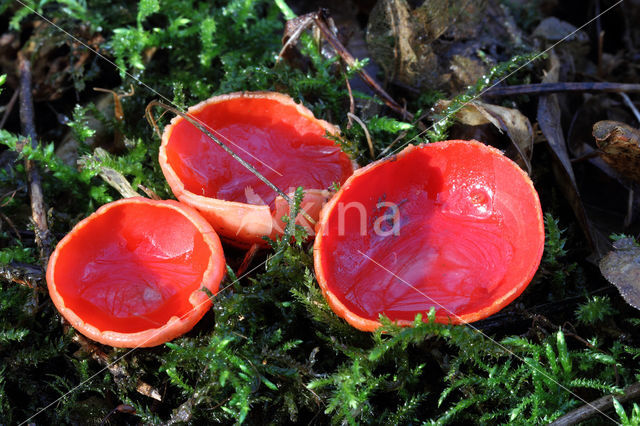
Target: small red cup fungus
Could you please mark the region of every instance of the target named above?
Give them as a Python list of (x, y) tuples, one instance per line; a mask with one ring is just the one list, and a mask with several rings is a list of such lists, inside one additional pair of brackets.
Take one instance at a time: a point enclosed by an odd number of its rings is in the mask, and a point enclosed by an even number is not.
[(59, 311), (73, 327), (86, 336), (101, 343), (118, 347), (149, 347), (164, 343), (190, 330), (202, 317), (210, 307), (211, 303), (204, 289), (215, 294), (225, 273), (225, 261), (219, 238), (208, 222), (194, 209), (174, 201), (155, 201), (142, 198), (128, 198), (104, 205), (91, 215), (77, 224), (58, 244), (49, 261), (46, 277), (51, 298)]
[(426, 314), (432, 306), (436, 309), (435, 321), (443, 323), (465, 323), (482, 319), (500, 310), (523, 292), (537, 270), (544, 249), (544, 227), (539, 198), (528, 175), (498, 150), (475, 141), (447, 141), (421, 146), (409, 146), (398, 155), (369, 165), (355, 172), (323, 209), (318, 226), (314, 249), (315, 273), (324, 295), (334, 312), (359, 330), (372, 331), (380, 326), (378, 319), (381, 313), (401, 325), (411, 325), (417, 313)]
[[(305, 187), (305, 193), (301, 207), (316, 221), (322, 205), (331, 194), (327, 189), (334, 183), (343, 183), (354, 170), (350, 158), (325, 134), (338, 135), (338, 129), (325, 121), (314, 118), (313, 113), (286, 95), (273, 92), (240, 92), (213, 97), (190, 108), (188, 114), (205, 124), (216, 137), (283, 191), (291, 195), (297, 186)], [(255, 243), (265, 245), (262, 236), (276, 237), (284, 229), (281, 217), (289, 212), (286, 201), (239, 163), (196, 127), (181, 117), (175, 117), (164, 130), (159, 155), (159, 163), (174, 194), (180, 201), (199, 210), (223, 239), (237, 246), (246, 247)], [(298, 222), (312, 229), (300, 216)]]

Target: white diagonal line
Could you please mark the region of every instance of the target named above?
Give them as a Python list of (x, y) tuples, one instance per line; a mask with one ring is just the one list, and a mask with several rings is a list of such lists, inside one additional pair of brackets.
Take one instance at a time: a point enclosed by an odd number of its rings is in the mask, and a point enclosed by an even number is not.
[(544, 371), (528, 363), (521, 357), (470, 323), (465, 323), (462, 318), (425, 293), (408, 282), (369, 256), (358, 249), (357, 251), (363, 256), (407, 286), (423, 296), (430, 302), (442, 309), (468, 327), (496, 345), (506, 352), (533, 369), (538, 373), (544, 376), (575, 397), (617, 425), (619, 423), (589, 402), (578, 395), (565, 386), (558, 382)]

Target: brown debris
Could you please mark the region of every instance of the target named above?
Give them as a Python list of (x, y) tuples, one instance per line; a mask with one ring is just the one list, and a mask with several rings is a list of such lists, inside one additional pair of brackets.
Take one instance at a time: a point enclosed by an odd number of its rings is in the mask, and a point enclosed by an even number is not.
[[(287, 22), (283, 39), (283, 47), (277, 58), (285, 57), (303, 32), (308, 28), (312, 27), (319, 32), (322, 37), (348, 67), (353, 67), (356, 63), (356, 59), (345, 47), (336, 35), (335, 25), (331, 21), (327, 11), (321, 9), (320, 11), (309, 13), (305, 15), (297, 17)], [(360, 70), (359, 75), (364, 82), (381, 98), (386, 105), (405, 119), (412, 120), (413, 116), (397, 102), (364, 70)]]
[(609, 252), (600, 262), (599, 266), (602, 274), (609, 282), (616, 286), (627, 303), (637, 309), (640, 309), (640, 246), (636, 244), (632, 238), (624, 238), (613, 243), (614, 250)]
[[(116, 190), (125, 198), (140, 197), (141, 195), (133, 189), (132, 185), (128, 181), (121, 173), (111, 168), (101, 165), (99, 174), (102, 179)], [(94, 157), (99, 160), (105, 159), (108, 155), (106, 151), (101, 148), (96, 148), (91, 156), (87, 157)], [(81, 167), (89, 158), (82, 157), (78, 162)]]
[(608, 120), (596, 122), (593, 127), (593, 135), (597, 145), (600, 149), (603, 160), (620, 174), (623, 179), (632, 181), (636, 183), (640, 183), (640, 130), (634, 128), (624, 123)]
[[(48, 227), (47, 221), (46, 210), (44, 204), (42, 188), (40, 175), (35, 163), (31, 160), (25, 160), (25, 167), (29, 184), (29, 190), (32, 212), (32, 219), (35, 225), (35, 238), (40, 250), (40, 259), (42, 267), (46, 268), (53, 243), (51, 234)], [(22, 125), (22, 130), (25, 135), (30, 138), (31, 147), (37, 148), (38, 142), (35, 126), (31, 85), (31, 62), (22, 55), (19, 55), (20, 93), (20, 117)]]
[[(78, 357), (84, 353), (88, 354), (96, 362), (107, 369), (113, 376), (115, 381), (118, 382), (130, 377), (131, 376), (124, 365), (118, 362), (119, 359), (114, 360), (97, 345), (79, 333), (76, 333), (72, 340), (80, 346), (81, 353), (77, 353)], [(136, 391), (142, 395), (158, 401), (163, 401), (160, 392), (155, 388), (142, 380), (138, 380), (136, 384)], [(70, 327), (67, 322), (63, 320), (66, 327)]]
[[(38, 20), (33, 22), (32, 34), (22, 45), (20, 38), (21, 34), (10, 32), (4, 33), (0, 38), (0, 74), (7, 74), (7, 84), (10, 88), (19, 86), (19, 74), (15, 68), (19, 53), (28, 58), (32, 64), (32, 79), (33, 97), (36, 102), (56, 100), (62, 98), (65, 92), (73, 86), (73, 77), (83, 74), (86, 66), (95, 55), (76, 41), (72, 40), (65, 34), (43, 21)], [(92, 32), (89, 26), (85, 24), (81, 24), (74, 28), (73, 32), (79, 39), (86, 40), (87, 44), (95, 49), (99, 49), (105, 40), (101, 34)]]
[[(533, 130), (531, 124), (526, 116), (516, 109), (508, 108), (476, 101), (471, 101), (456, 112), (456, 119), (463, 124), (471, 126), (479, 126), (490, 124), (500, 131), (506, 133), (515, 149), (518, 154), (516, 160), (523, 169), (531, 174), (531, 158), (533, 150)], [(439, 101), (435, 108), (437, 110), (445, 110), (451, 101)]]

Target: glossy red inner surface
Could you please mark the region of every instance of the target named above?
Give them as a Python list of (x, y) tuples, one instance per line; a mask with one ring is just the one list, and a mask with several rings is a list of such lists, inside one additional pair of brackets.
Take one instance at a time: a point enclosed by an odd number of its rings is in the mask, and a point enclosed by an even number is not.
[(95, 218), (77, 233), (60, 253), (56, 266), (54, 279), (59, 293), (63, 298), (66, 306), (72, 309), (81, 319), (103, 331), (108, 330), (125, 333), (132, 333), (162, 326), (173, 316), (183, 316), (193, 307), (189, 302), (189, 296), (201, 286), (201, 280), (212, 254), (197, 228), (183, 215), (173, 209), (136, 203), (115, 206)]
[(436, 144), (420, 149), (414, 149), (395, 161), (389, 161), (351, 181), (332, 210), (323, 240), (323, 266), (329, 288), (350, 310), (363, 318), (377, 320), (381, 312), (393, 320), (413, 320), (416, 313), (428, 311), (432, 305), (438, 317), (473, 313), (490, 305), (522, 282), (524, 277), (531, 272), (532, 264), (541, 243), (535, 197), (515, 165), (496, 153), (463, 143), (447, 145)]
[[(285, 191), (301, 186), (307, 189), (326, 189), (334, 182), (343, 183), (352, 171), (350, 160), (333, 141), (325, 138), (326, 130), (313, 120), (299, 114), (295, 107), (269, 99), (236, 98), (207, 106), (194, 115), (222, 136), (220, 140), (277, 186)], [(187, 121), (183, 120), (175, 125), (166, 148), (168, 161), (188, 191), (195, 194), (220, 199), (260, 205), (272, 205), (277, 194), (210, 139)]]

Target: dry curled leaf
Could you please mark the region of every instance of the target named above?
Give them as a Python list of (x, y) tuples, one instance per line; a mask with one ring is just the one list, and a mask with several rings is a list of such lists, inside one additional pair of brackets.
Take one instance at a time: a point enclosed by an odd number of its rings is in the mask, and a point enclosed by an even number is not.
[(593, 134), (597, 145), (600, 149), (603, 160), (618, 172), (622, 178), (630, 180), (640, 184), (640, 130), (639, 130), (620, 122), (606, 120), (595, 123), (593, 127)]
[[(557, 93), (540, 97), (537, 113), (537, 119), (541, 130), (547, 141), (553, 155), (553, 170), (557, 181), (572, 208), (589, 244), (595, 255), (599, 258), (605, 253), (608, 247), (608, 243), (598, 230), (594, 227), (585, 210), (576, 181), (561, 123), (561, 111)], [(544, 84), (558, 82), (561, 65), (560, 60), (552, 50), (550, 57), (550, 67), (543, 79)]]
[[(527, 117), (518, 110), (476, 101), (472, 101), (459, 110), (456, 114), (456, 119), (463, 124), (473, 126), (485, 125), (489, 123), (496, 127), (499, 131), (507, 134), (518, 153), (520, 161), (517, 162), (529, 173), (531, 172), (531, 158), (533, 146), (533, 132), (532, 127)], [(450, 103), (450, 101), (439, 101), (436, 109), (445, 109)]]
[[(119, 192), (122, 196), (124, 198), (140, 197), (141, 195), (135, 191), (127, 179), (119, 172), (111, 168), (100, 165), (100, 177), (107, 183)], [(107, 157), (108, 153), (101, 148), (96, 148), (94, 151), (93, 156), (99, 160), (101, 160)], [(77, 161), (82, 166), (89, 159), (84, 157)]]
[(602, 274), (608, 281), (617, 287), (620, 293), (627, 303), (637, 309), (640, 309), (640, 246), (631, 238), (624, 238), (614, 243), (614, 250), (610, 252), (601, 260), (599, 265)]

